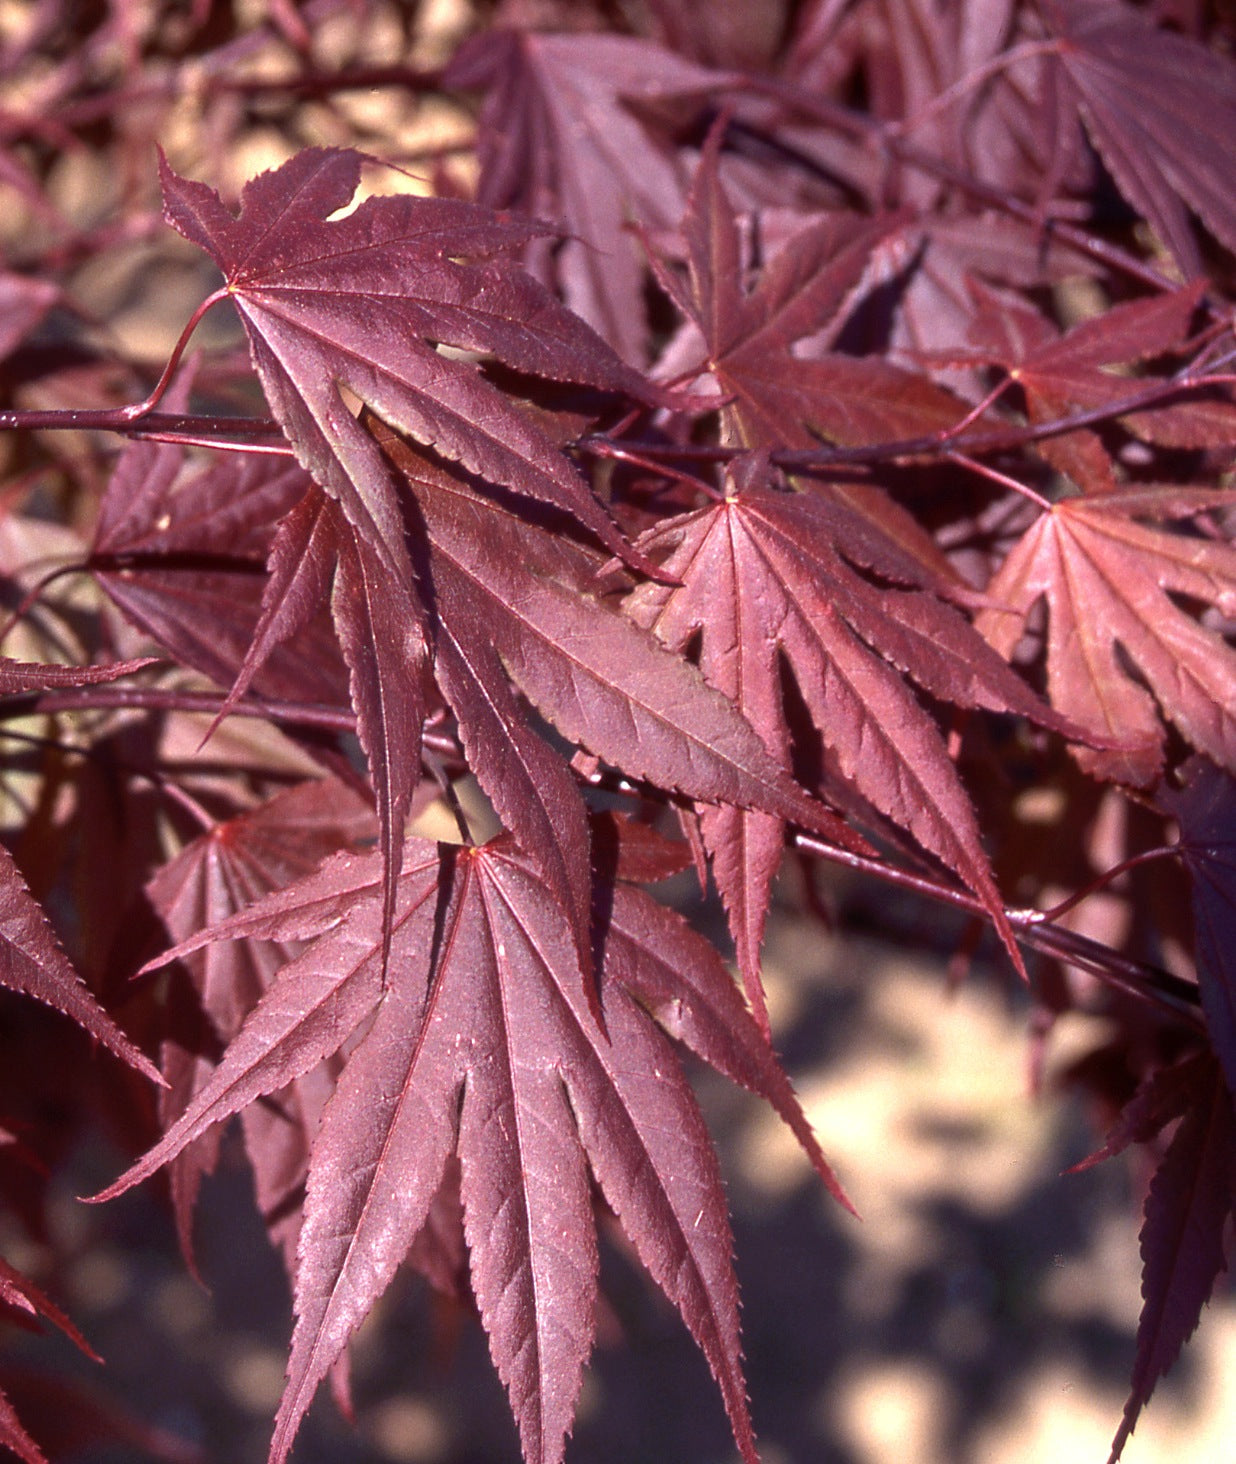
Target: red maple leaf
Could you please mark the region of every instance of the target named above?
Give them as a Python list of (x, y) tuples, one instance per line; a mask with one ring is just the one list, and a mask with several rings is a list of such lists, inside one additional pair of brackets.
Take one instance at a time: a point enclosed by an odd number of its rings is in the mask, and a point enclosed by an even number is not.
[(687, 247), (691, 294), (686, 296), (661, 272), (684, 314), (696, 323), (703, 337), (702, 356), (682, 372), (708, 373), (725, 403), (723, 414), (734, 440), (750, 447), (815, 445), (821, 437), (847, 444), (915, 438), (951, 428), (965, 416), (965, 405), (925, 377), (902, 369), (880, 357), (854, 356), (815, 348), (796, 355), (794, 344), (828, 331), (835, 336), (859, 293), (875, 247), (908, 222), (905, 214), (872, 219), (853, 214), (826, 216), (796, 232), (764, 266), (753, 286), (743, 289), (748, 266), (737, 221), (718, 171), (719, 135), (714, 131), (702, 154), (682, 224)]
[(360, 181), (362, 158), (354, 150), (306, 149), (280, 168), (247, 183), (236, 218), (208, 186), (181, 178), (161, 163), (166, 217), (182, 234), (209, 252), (225, 275), (228, 296), (239, 309), (267, 400), (305, 467), (341, 505), (350, 522), (396, 582), (406, 582), (409, 570), (396, 494), (369, 433), (357, 422), (348, 400), (357, 398), (383, 421), (488, 479), (564, 508), (621, 554), (622, 540), (578, 473), (549, 440), (469, 363), (439, 353), (437, 345), (492, 355), (521, 371), (648, 397), (652, 390), (576, 317), (506, 257), (544, 227), (512, 221), (483, 208), (453, 200), (404, 196), (370, 197), (341, 219), (330, 216), (350, 204)]
[[(844, 507), (819, 496), (775, 490), (766, 456), (739, 460), (729, 473), (724, 500), (651, 529), (640, 543), (679, 584), (641, 586), (627, 602), (631, 613), (675, 650), (699, 643), (699, 665), (710, 682), (733, 698), (782, 767), (790, 763), (790, 729), (784, 702), (781, 662), (786, 662), (823, 743), (832, 772), (951, 868), (982, 898), (1010, 949), (1012, 939), (982, 846), (977, 821), (935, 721), (923, 710), (906, 678), (951, 703), (1021, 715), (1064, 728), (999, 658), (982, 647), (981, 637), (960, 613), (922, 585), (925, 577), (909, 556), (884, 556), (884, 572), (916, 574), (906, 588), (871, 583), (832, 546), (874, 547), (870, 534), (857, 535)], [(771, 885), (783, 848), (782, 820), (763, 812), (723, 808), (702, 813), (702, 827), (720, 893), (728, 909), (749, 997), (763, 1011), (757, 962)]]
[(1163, 527), (1227, 505), (1225, 489), (1129, 487), (1060, 499), (1034, 521), (990, 582), (986, 594), (1002, 608), (982, 611), (977, 623), (997, 650), (1011, 656), (1035, 604), (1045, 598), (1048, 614), (1046, 645), (1048, 693), (1052, 704), (1075, 723), (1102, 738), (1122, 740), (1127, 748), (1080, 749), (1078, 759), (1096, 774), (1137, 784), (1151, 783), (1161, 766), (1164, 731), (1159, 715), (1171, 721), (1192, 745), (1226, 767), (1236, 769), (1236, 653), (1221, 635), (1176, 605), (1173, 594), (1230, 612), (1236, 604), (1236, 548), (1223, 539), (1203, 538)]
[(1190, 207), (1228, 248), (1236, 251), (1236, 174), (1230, 142), (1236, 127), (1236, 105), (1228, 61), (1187, 38), (1154, 26), (1134, 7), (1105, 0), (1054, 0), (1044, 8), (1060, 41), (1057, 59), (1060, 78), (1081, 114), (1091, 138), (1123, 194), (1155, 230), (1189, 278), (1201, 274), (1201, 259), (1184, 206)]
[(529, 258), (530, 266), (560, 282), (564, 301), (630, 361), (645, 360), (647, 324), (642, 309), (631, 309), (641, 293), (642, 267), (635, 240), (624, 228), (634, 218), (646, 228), (671, 227), (681, 214), (686, 179), (674, 151), (644, 119), (657, 104), (685, 100), (696, 107), (710, 101), (727, 77), (639, 37), (598, 34), (554, 34), (493, 28), (467, 39), (449, 65), (443, 78), (446, 87), (486, 90), (478, 138), (479, 202), (560, 224), (566, 236), (550, 259)]
[[(1205, 293), (1200, 283), (1154, 297), (1117, 304), (1061, 333), (1025, 301), (1008, 299), (971, 280), (970, 290), (982, 308), (969, 327), (970, 351), (946, 353), (952, 360), (1001, 366), (1023, 391), (1027, 417), (1034, 425), (1053, 421), (1076, 411), (1112, 407), (1167, 379), (1146, 373), (1133, 377), (1110, 368), (1138, 363), (1178, 349)], [(1195, 392), (1119, 416), (1125, 427), (1146, 441), (1170, 447), (1224, 447), (1236, 431), (1236, 411), (1227, 388), (1216, 386), (1203, 398)], [(1115, 487), (1112, 465), (1097, 434), (1081, 430), (1039, 442), (1036, 449), (1061, 471), (1093, 491)]]
[(167, 960), (220, 938), (311, 939), (257, 1004), (211, 1076), (159, 1143), (99, 1198), (116, 1195), (174, 1158), (217, 1122), (302, 1075), (361, 1029), (312, 1148), (296, 1288), (297, 1327), (270, 1458), (283, 1461), (313, 1393), (426, 1224), (449, 1156), (457, 1151), (472, 1284), (529, 1460), (559, 1460), (593, 1333), (597, 1261), (588, 1169), (654, 1277), (680, 1311), (712, 1367), (744, 1458), (755, 1459), (741, 1370), (730, 1232), (714, 1153), (676, 1056), (647, 1013), (705, 1058), (764, 1096), (785, 1116), (834, 1190), (838, 1188), (775, 1060), (715, 954), (679, 920), (637, 892), (617, 890), (601, 921), (601, 1025), (566, 913), (536, 866), (506, 836), (478, 850), (410, 841), (404, 853), (388, 963), (384, 962), (380, 856), (340, 854), (311, 875), (173, 949)]
[(839, 819), (807, 796), (768, 752), (739, 711), (691, 667), (593, 594), (599, 560), (565, 539), (531, 524), (464, 481), (391, 441), (388, 449), (405, 474), (423, 519), (437, 624), (436, 665), (443, 692), (455, 711), (472, 765), (506, 825), (536, 857), (567, 908), (576, 911), (583, 950), (587, 904), (587, 838), (582, 802), (565, 768), (529, 729), (507, 687), (508, 678), (562, 734), (629, 775), (700, 801), (757, 809), (811, 827), (849, 848), (862, 845)]
[[(404, 819), (420, 770), (420, 742), (428, 648), (421, 601), (415, 592), (399, 496), (368, 424), (392, 426), (484, 478), (568, 512), (616, 552), (630, 551), (572, 463), (527, 413), (469, 363), (441, 354), (436, 345), (490, 355), (521, 371), (654, 399), (657, 394), (583, 323), (504, 256), (542, 230), (457, 201), (408, 197), (371, 197), (344, 218), (329, 218), (351, 200), (361, 177), (359, 153), (312, 148), (246, 185), (237, 219), (212, 190), (162, 169), (167, 218), (180, 232), (209, 251), (226, 275), (228, 295), (239, 308), (268, 401), (305, 467), (342, 509), (342, 521), (310, 503), (288, 518), (272, 551), (272, 575), (251, 650), (241, 670), (241, 686), (266, 656), (293, 636), (328, 583), (337, 631), (350, 672), (351, 695), (374, 783), (388, 871), (387, 906), (390, 914)], [(358, 421), (349, 400), (368, 409)]]
[[(221, 823), (188, 844), (147, 885), (147, 896), (173, 944), (224, 920), (266, 894), (308, 874), (328, 854), (372, 832), (372, 814), (358, 795), (330, 779), (287, 789), (259, 807)], [(287, 944), (250, 942), (211, 947), (184, 960), (197, 1001), (179, 1031), (174, 1029), (162, 1045), (161, 1066), (169, 1086), (159, 1096), (161, 1122), (170, 1127), (209, 1078), (222, 1048), (235, 1037), (249, 1012), (293, 952)], [(292, 1274), (300, 1223), (300, 1190), (304, 1182), (309, 1145), (330, 1086), (329, 1075), (309, 1073), (267, 1104), (249, 1106), (243, 1116), (246, 1146), (254, 1172), (259, 1209)], [(217, 1136), (205, 1136), (176, 1158), (169, 1174), (181, 1248), (187, 1259), (192, 1257), (191, 1224), (201, 1177), (213, 1171), (217, 1158)], [(181, 1002), (172, 1001), (170, 1014), (174, 1022)]]

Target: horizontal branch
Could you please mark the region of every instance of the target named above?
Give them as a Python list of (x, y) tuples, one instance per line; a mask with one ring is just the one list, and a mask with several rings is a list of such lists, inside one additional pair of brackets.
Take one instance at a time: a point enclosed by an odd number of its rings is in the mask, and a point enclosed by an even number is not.
[[(961, 448), (972, 457), (1012, 451), (1077, 430), (1107, 423), (1129, 414), (1165, 404), (1175, 398), (1216, 385), (1228, 386), (1228, 382), (1205, 375), (1153, 382), (1109, 404), (1064, 415), (1041, 423), (1001, 428), (986, 427), (974, 433), (953, 428), (914, 438), (859, 446), (822, 445), (818, 448), (773, 450), (769, 456), (773, 464), (786, 471), (808, 472), (841, 467), (951, 457)], [(641, 443), (637, 451), (647, 460), (725, 463), (744, 455), (750, 449), (740, 446)], [(577, 450), (601, 457), (617, 457), (626, 445), (603, 434), (586, 434), (576, 441)], [(972, 415), (968, 412), (958, 425), (971, 423)]]
[(150, 435), (157, 433), (216, 437), (223, 433), (232, 436), (254, 435), (263, 438), (281, 435), (281, 428), (272, 418), (152, 412), (136, 415), (132, 407), (93, 409), (14, 409), (0, 412), (0, 430), (100, 430), (135, 436)]
[[(223, 693), (212, 691), (192, 691), (136, 684), (112, 683), (105, 685), (16, 694), (0, 698), (0, 722), (30, 716), (90, 711), (151, 710), (215, 717), (227, 701)], [(229, 708), (229, 715), (267, 720), (279, 724), (304, 727), (343, 734), (355, 733), (356, 719), (353, 709), (317, 703), (306, 703), (247, 695)], [(457, 739), (427, 723), (421, 737), (426, 750), (447, 758), (461, 755)]]
[[(1193, 984), (1157, 966), (1126, 957), (1111, 948), (1080, 933), (1051, 923), (1040, 910), (1008, 908), (1004, 912), (1019, 944), (1088, 971), (1113, 988), (1167, 1012), (1197, 1028), (1205, 1029), (1198, 990)], [(877, 859), (853, 853), (802, 832), (792, 835), (793, 845), (808, 854), (877, 877), (885, 882), (951, 906), (990, 923), (992, 914), (984, 903), (967, 891), (902, 869)]]
[[(114, 683), (102, 686), (60, 689), (7, 696), (0, 700), (0, 721), (31, 715), (53, 715), (70, 712), (127, 710), (134, 709), (216, 715), (226, 700), (222, 693)], [(275, 722), (346, 733), (355, 731), (355, 714), (348, 708), (248, 696), (231, 706), (231, 715), (260, 718)]]

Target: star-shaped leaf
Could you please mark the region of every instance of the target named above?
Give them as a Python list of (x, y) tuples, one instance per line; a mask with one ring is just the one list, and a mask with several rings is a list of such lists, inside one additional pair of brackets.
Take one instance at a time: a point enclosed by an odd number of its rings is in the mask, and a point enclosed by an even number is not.
[(342, 218), (330, 218), (350, 203), (360, 182), (362, 157), (354, 151), (314, 148), (247, 183), (236, 218), (208, 186), (178, 177), (162, 162), (166, 217), (182, 234), (209, 252), (225, 275), (228, 294), (239, 309), (268, 402), (309, 473), (340, 502), (349, 521), (396, 582), (407, 582), (409, 571), (398, 502), (381, 457), (349, 403), (359, 398), (382, 420), (486, 478), (564, 508), (621, 554), (622, 539), (579, 475), (550, 441), (470, 364), (436, 349), (492, 354), (520, 371), (648, 396), (652, 390), (591, 331), (505, 256), (543, 230), (455, 200), (406, 196), (370, 197)]
[(1074, 722), (1099, 736), (1127, 742), (1127, 749), (1080, 749), (1082, 764), (1100, 775), (1140, 785), (1152, 782), (1162, 764), (1163, 715), (1193, 746), (1223, 766), (1236, 769), (1236, 654), (1218, 631), (1206, 627), (1177, 604), (1173, 595), (1216, 607), (1228, 616), (1236, 606), (1236, 548), (1225, 541), (1178, 532), (1166, 526), (1227, 505), (1231, 493), (1207, 489), (1135, 487), (1095, 495), (1064, 498), (1040, 515), (1008, 555), (986, 591), (1002, 608), (983, 611), (977, 623), (997, 650), (1011, 656), (1033, 607), (1043, 598), (1048, 606), (1047, 675), (1050, 702)]
[(559, 1461), (593, 1334), (597, 1260), (589, 1193), (589, 1169), (656, 1281), (676, 1305), (713, 1369), (744, 1459), (756, 1458), (742, 1380), (730, 1233), (715, 1155), (674, 1053), (648, 1012), (710, 1062), (768, 1098), (787, 1119), (834, 1190), (837, 1186), (777, 1063), (714, 954), (677, 919), (636, 891), (618, 890), (600, 923), (602, 1027), (563, 907), (535, 864), (505, 836), (479, 849), (407, 843), (383, 982), (380, 857), (342, 853), (307, 878), (185, 942), (165, 960), (220, 938), (311, 939), (262, 997), (216, 1069), (163, 1140), (105, 1193), (115, 1195), (174, 1158), (213, 1124), (304, 1073), (360, 1029), (312, 1152), (296, 1289), (297, 1328), (270, 1458), (282, 1461), (317, 1386), (425, 1226), (449, 1155), (457, 1151), (472, 1284), (529, 1461)]
[(902, 215), (871, 219), (856, 215), (826, 216), (797, 232), (765, 265), (753, 287), (744, 290), (746, 263), (737, 218), (720, 179), (715, 132), (704, 149), (681, 227), (687, 243), (691, 295), (678, 301), (703, 335), (703, 357), (695, 369), (710, 374), (727, 404), (724, 410), (735, 440), (749, 447), (816, 445), (821, 437), (847, 444), (914, 438), (949, 429), (965, 415), (965, 405), (925, 377), (908, 372), (879, 357), (861, 357), (817, 350), (795, 355), (794, 344), (829, 330), (835, 334), (863, 283), (875, 249), (907, 221)]
[[(676, 650), (699, 642), (699, 665), (710, 682), (735, 700), (778, 763), (789, 764), (790, 732), (784, 703), (781, 662), (786, 661), (838, 775), (953, 870), (982, 898), (1008, 945), (1012, 943), (973, 813), (938, 728), (916, 699), (906, 676), (938, 697), (959, 705), (1011, 712), (1062, 727), (955, 609), (925, 589), (875, 586), (833, 550), (838, 507), (812, 495), (773, 490), (767, 458), (741, 459), (731, 473), (723, 502), (674, 519), (649, 532), (641, 543), (680, 584), (641, 586), (627, 602), (630, 612)], [(702, 814), (703, 834), (730, 918), (749, 995), (762, 1011), (757, 961), (770, 892), (783, 844), (782, 822), (764, 812), (725, 808)]]

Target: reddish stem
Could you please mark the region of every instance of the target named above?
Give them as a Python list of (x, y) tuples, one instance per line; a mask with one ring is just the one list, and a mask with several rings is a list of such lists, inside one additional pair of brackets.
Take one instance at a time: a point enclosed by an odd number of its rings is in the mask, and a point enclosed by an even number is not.
[(1045, 512), (1050, 512), (1052, 505), (1048, 500), (1027, 485), (1012, 477), (989, 467), (960, 452), (950, 451), (946, 453), (948, 460), (961, 466), (1026, 498)]
[[(1228, 376), (1186, 374), (1174, 379), (1156, 382), (1114, 402), (1027, 426), (987, 430), (965, 442), (968, 455), (1004, 453), (1060, 436), (1081, 428), (1099, 425), (1148, 408), (1194, 390), (1232, 383)], [(826, 446), (809, 449), (790, 449), (771, 452), (770, 460), (787, 471), (807, 472), (844, 466), (858, 466), (915, 459), (931, 459), (950, 456), (957, 450), (949, 444), (960, 426), (917, 438), (854, 447)], [(726, 462), (749, 451), (747, 447), (641, 444), (642, 455), (662, 461), (675, 459), (700, 462)], [(587, 435), (576, 445), (590, 452), (596, 443), (609, 440), (596, 435)]]
[(583, 450), (594, 456), (628, 463), (640, 467), (661, 477), (670, 478), (704, 494), (716, 502), (722, 502), (725, 496), (711, 485), (698, 477), (674, 468), (664, 461), (658, 462), (609, 439), (592, 437), (579, 445)]
[[(1201, 1028), (1204, 1024), (1196, 986), (1158, 967), (1129, 958), (1081, 934), (1050, 924), (1038, 910), (1006, 909), (1004, 913), (1021, 944), (1091, 972), (1108, 985)], [(992, 913), (976, 896), (938, 881), (838, 847), (798, 831), (792, 835), (795, 846), (812, 855), (869, 874), (888, 883), (955, 907), (990, 923)]]
[(1160, 846), (1128, 858), (1100, 875), (1086, 886), (1048, 910), (1029, 913), (1040, 922), (1053, 923), (1093, 894), (1099, 892), (1124, 873), (1140, 865), (1168, 857), (1177, 858), (1180, 852), (1176, 846)]

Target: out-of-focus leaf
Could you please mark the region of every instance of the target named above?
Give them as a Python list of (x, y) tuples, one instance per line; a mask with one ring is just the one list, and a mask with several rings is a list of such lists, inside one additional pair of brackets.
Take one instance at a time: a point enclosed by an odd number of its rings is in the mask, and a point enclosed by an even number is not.
[(1229, 250), (1236, 251), (1236, 163), (1230, 141), (1236, 130), (1236, 95), (1229, 62), (1189, 39), (1152, 25), (1134, 6), (1109, 0), (1053, 0), (1043, 7), (1060, 39), (1057, 63), (1075, 95), (1090, 136), (1125, 197), (1153, 227), (1188, 278), (1201, 274), (1201, 259), (1185, 208), (1192, 209)]
[(54, 935), (42, 908), (29, 892), (9, 852), (0, 845), (0, 985), (30, 995), (70, 1017), (122, 1059), (156, 1081), (161, 1081), (156, 1068), (132, 1043), (99, 1004), (71, 966)]
[(634, 217), (646, 228), (667, 228), (678, 222), (685, 192), (683, 171), (667, 141), (658, 140), (635, 109), (678, 102), (697, 110), (711, 101), (728, 77), (641, 38), (609, 34), (553, 34), (491, 27), (466, 41), (451, 62), (444, 77), (446, 86), (487, 92), (479, 123), (480, 202), (561, 224), (565, 237), (550, 259), (529, 261), (560, 286), (567, 304), (602, 334), (627, 361), (645, 361), (647, 324), (641, 301), (643, 266), (625, 224)]
[[(1007, 557), (986, 592), (1001, 608), (982, 611), (977, 622), (992, 645), (1011, 656), (1033, 607), (1045, 597), (1048, 611), (1047, 668), (1049, 699), (1060, 712), (1096, 735), (1127, 743), (1127, 749), (1080, 749), (1081, 764), (1099, 775), (1141, 785), (1151, 782), (1162, 764), (1163, 718), (1171, 721), (1192, 745), (1223, 766), (1236, 769), (1236, 654), (1219, 633), (1206, 627), (1174, 603), (1173, 594), (1214, 606), (1229, 615), (1236, 606), (1236, 548), (1221, 539), (1203, 539), (1156, 526), (1227, 505), (1228, 491), (1163, 487), (1130, 488), (1060, 500), (1038, 517)], [(1129, 658), (1137, 674), (1130, 674), (1120, 652)]]

